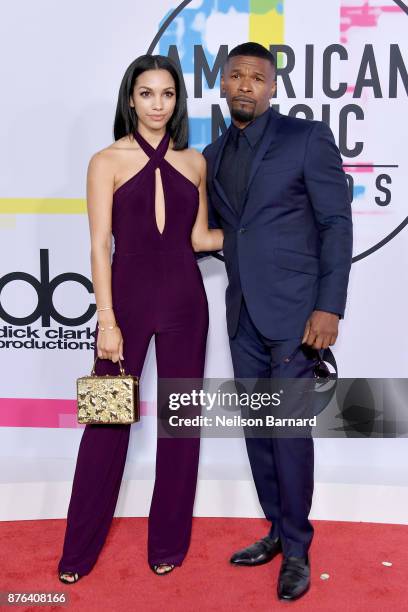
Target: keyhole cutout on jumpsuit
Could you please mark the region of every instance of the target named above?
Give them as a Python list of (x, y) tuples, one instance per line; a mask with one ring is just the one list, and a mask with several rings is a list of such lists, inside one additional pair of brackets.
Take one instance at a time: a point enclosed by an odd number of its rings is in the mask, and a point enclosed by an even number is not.
[(160, 235), (163, 235), (165, 227), (166, 219), (166, 211), (164, 191), (163, 186), (160, 168), (156, 168), (155, 171), (155, 219), (156, 227)]

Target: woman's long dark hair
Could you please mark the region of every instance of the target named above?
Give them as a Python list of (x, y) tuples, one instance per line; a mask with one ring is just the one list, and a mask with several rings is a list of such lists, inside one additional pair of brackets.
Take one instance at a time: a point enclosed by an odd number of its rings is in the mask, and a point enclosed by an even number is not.
[(174, 149), (178, 150), (185, 149), (188, 145), (188, 121), (187, 106), (184, 83), (181, 75), (176, 65), (167, 57), (160, 55), (142, 55), (134, 60), (126, 70), (120, 86), (114, 124), (114, 137), (115, 141), (122, 137), (135, 132), (138, 124), (138, 120), (135, 108), (131, 107), (129, 103), (137, 77), (146, 70), (163, 69), (168, 71), (172, 76), (175, 82), (176, 92), (176, 105), (172, 116), (167, 125), (167, 128), (174, 143)]

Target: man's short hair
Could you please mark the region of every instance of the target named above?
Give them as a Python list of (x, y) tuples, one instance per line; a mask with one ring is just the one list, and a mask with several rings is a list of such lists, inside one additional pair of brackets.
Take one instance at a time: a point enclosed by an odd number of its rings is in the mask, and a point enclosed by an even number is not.
[(236, 56), (246, 56), (259, 57), (268, 60), (271, 64), (275, 71), (276, 63), (275, 58), (271, 51), (270, 51), (262, 45), (258, 43), (254, 42), (247, 42), (239, 45), (233, 48), (229, 53), (227, 59), (227, 63), (230, 58)]

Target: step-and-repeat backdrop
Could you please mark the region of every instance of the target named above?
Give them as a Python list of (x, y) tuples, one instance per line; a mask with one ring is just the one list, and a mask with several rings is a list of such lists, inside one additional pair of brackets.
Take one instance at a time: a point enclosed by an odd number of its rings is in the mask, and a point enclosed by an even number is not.
[[(229, 48), (249, 40), (271, 46), (278, 55), (278, 90), (273, 103), (282, 113), (329, 122), (340, 149), (353, 198), (354, 255), (346, 314), (334, 350), (340, 377), (404, 377), (408, 376), (407, 318), (407, 174), (408, 8), (399, 0), (195, 0), (185, 1), (157, 0), (146, 5), (131, 0), (74, 2), (35, 1), (3, 4), (1, 24), (0, 171), (0, 484), (3, 500), (0, 519), (65, 516), (77, 451), (83, 428), (76, 423), (75, 379), (91, 371), (96, 315), (90, 268), (90, 245), (85, 196), (87, 165), (92, 154), (110, 144), (118, 90), (124, 71), (135, 57), (147, 52), (169, 55), (181, 64), (187, 89), (192, 147), (202, 150), (229, 122), (228, 108), (220, 93), (220, 63)], [(313, 517), (403, 522), (401, 503), (407, 496), (407, 447), (404, 439), (316, 440), (316, 490)], [(243, 440), (203, 439), (196, 514), (260, 516)], [(150, 346), (142, 377), (142, 421), (133, 426), (118, 514), (147, 514), (154, 473), (156, 438), (156, 373), (154, 347)], [(210, 330), (207, 350), (206, 377), (232, 376), (224, 311), (226, 277), (223, 262), (208, 257), (200, 262), (210, 308)]]

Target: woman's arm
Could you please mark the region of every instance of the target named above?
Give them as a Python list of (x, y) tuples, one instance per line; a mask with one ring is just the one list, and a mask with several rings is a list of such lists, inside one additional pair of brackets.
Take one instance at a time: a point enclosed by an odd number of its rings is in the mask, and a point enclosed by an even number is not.
[[(91, 262), (92, 278), (97, 308), (112, 307), (111, 275), (112, 213), (112, 203), (114, 180), (114, 175), (111, 162), (104, 151), (94, 154), (89, 163), (87, 177), (87, 206), (91, 240)], [(97, 312), (99, 327), (97, 350), (99, 358), (110, 359), (115, 362), (123, 358), (123, 339), (112, 308)], [(114, 329), (109, 329), (112, 325)], [(104, 332), (101, 328), (105, 328)]]
[(222, 250), (223, 246), (224, 235), (222, 229), (208, 229), (208, 212), (207, 195), (206, 176), (207, 172), (206, 165), (206, 161), (203, 155), (197, 151), (197, 162), (200, 176), (199, 191), (199, 208), (194, 226), (192, 232), (192, 243), (194, 251), (217, 251)]

